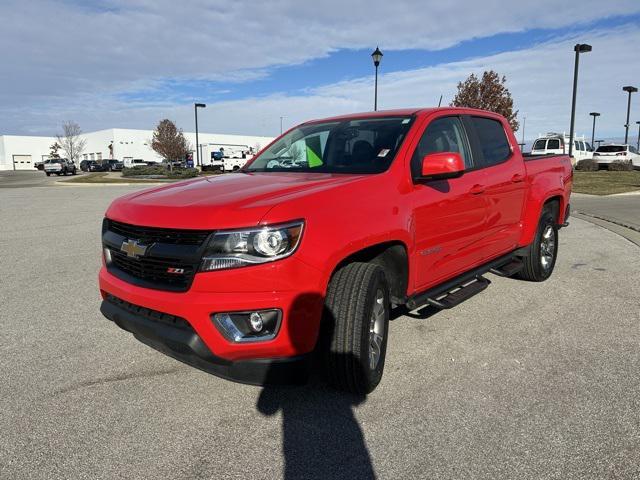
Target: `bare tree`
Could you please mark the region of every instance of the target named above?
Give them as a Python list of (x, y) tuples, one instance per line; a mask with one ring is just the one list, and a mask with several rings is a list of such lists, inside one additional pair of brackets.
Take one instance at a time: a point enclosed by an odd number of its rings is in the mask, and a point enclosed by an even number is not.
[(519, 123), (517, 119), (518, 110), (513, 111), (513, 101), (510, 92), (506, 86), (506, 76), (501, 77), (494, 70), (484, 72), (480, 80), (473, 73), (463, 82), (458, 83), (458, 91), (450, 106), (460, 107), (477, 108), (487, 110), (501, 114), (508, 120), (513, 130), (517, 131), (519, 127)]
[(61, 149), (65, 152), (66, 158), (75, 163), (80, 160), (80, 157), (86, 146), (86, 139), (81, 137), (82, 131), (77, 123), (70, 121), (66, 121), (62, 127), (62, 134), (58, 134), (56, 137)]
[(153, 133), (153, 137), (151, 141), (151, 147), (156, 152), (164, 159), (169, 162), (170, 169), (173, 161), (183, 161), (188, 153), (192, 150), (190, 144), (184, 136), (182, 130), (177, 128), (173, 121), (166, 119), (162, 119), (159, 123)]

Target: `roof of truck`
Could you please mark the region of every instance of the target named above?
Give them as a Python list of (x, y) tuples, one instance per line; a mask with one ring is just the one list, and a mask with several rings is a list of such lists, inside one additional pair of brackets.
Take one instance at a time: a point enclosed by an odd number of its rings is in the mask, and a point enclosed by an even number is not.
[(340, 121), (352, 119), (367, 118), (373, 118), (395, 116), (410, 116), (420, 114), (427, 114), (438, 111), (445, 111), (458, 110), (470, 113), (476, 112), (485, 114), (490, 113), (484, 110), (469, 108), (464, 108), (445, 106), (447, 107), (413, 108), (409, 108), (385, 110), (362, 112), (335, 116), (331, 117), (314, 119), (303, 123), (312, 123), (330, 121)]

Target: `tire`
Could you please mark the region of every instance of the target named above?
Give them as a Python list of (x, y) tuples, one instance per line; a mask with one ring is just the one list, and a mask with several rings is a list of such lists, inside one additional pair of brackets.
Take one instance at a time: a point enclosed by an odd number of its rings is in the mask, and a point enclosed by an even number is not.
[(73, 174), (71, 175), (76, 175), (77, 173), (77, 169), (74, 167), (71, 173)]
[(47, 175), (48, 177), (52, 174), (49, 172), (44, 172), (46, 173), (46, 177)]
[(354, 262), (339, 269), (332, 278), (329, 284), (326, 297), (322, 336), (324, 360), (324, 367), (329, 383), (338, 389), (358, 394), (366, 394), (372, 392), (381, 380), (385, 362), (389, 320), (389, 289), (383, 269), (379, 266), (367, 263)]
[(558, 228), (552, 207), (546, 206), (543, 210), (535, 237), (530, 249), (530, 253), (527, 257), (523, 257), (524, 268), (517, 275), (518, 278), (529, 281), (539, 282), (547, 280), (552, 274), (556, 262), (558, 251)]

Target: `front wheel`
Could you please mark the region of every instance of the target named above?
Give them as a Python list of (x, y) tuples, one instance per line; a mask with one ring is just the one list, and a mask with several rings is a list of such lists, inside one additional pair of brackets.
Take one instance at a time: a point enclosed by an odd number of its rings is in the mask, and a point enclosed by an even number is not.
[(323, 320), (323, 331), (325, 368), (329, 382), (336, 388), (358, 394), (367, 394), (374, 390), (381, 380), (385, 362), (389, 320), (389, 289), (383, 269), (379, 266), (367, 263), (355, 262), (343, 267), (336, 272), (329, 283), (325, 304), (325, 312)]
[(46, 172), (46, 176), (48, 176), (48, 177), (52, 174), (50, 172)]
[(558, 250), (558, 227), (552, 208), (545, 206), (541, 216), (534, 240), (531, 246), (529, 255), (522, 259), (524, 266), (517, 276), (525, 280), (539, 282), (544, 281), (550, 277), (553, 271), (556, 262)]

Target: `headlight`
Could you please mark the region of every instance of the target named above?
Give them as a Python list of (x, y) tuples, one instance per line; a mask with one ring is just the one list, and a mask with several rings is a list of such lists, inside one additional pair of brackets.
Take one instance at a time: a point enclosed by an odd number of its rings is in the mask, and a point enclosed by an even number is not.
[(217, 232), (210, 241), (204, 254), (200, 269), (202, 271), (208, 271), (241, 267), (269, 262), (281, 259), (290, 255), (296, 250), (301, 238), (304, 222), (298, 221), (285, 224), (230, 231)]

